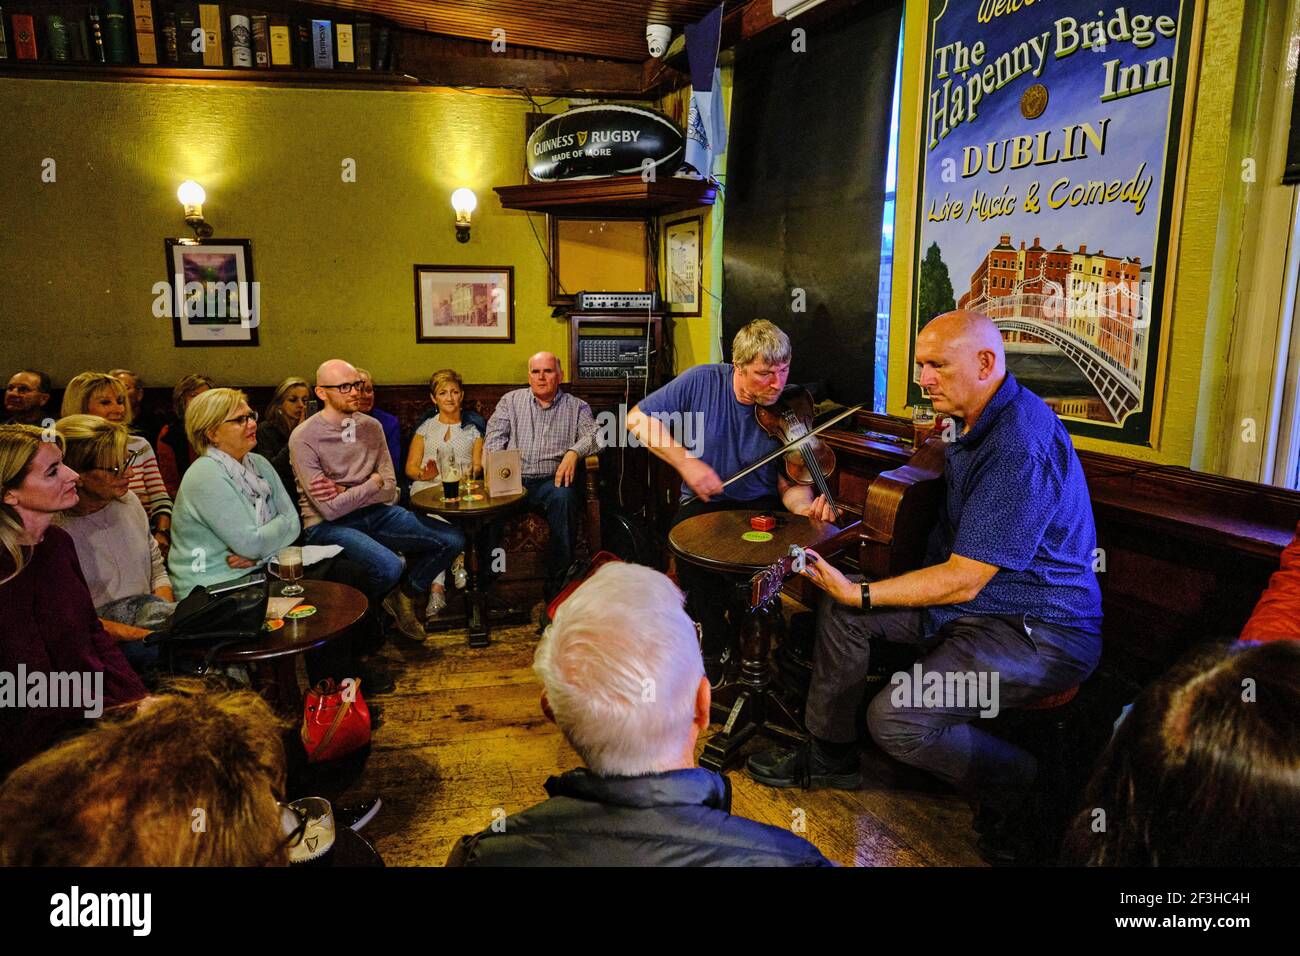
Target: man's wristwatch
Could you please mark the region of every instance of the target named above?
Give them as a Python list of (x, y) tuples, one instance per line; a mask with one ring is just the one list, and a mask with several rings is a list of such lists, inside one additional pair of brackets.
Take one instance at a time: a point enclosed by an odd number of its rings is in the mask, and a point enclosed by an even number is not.
[(865, 581), (860, 583), (861, 591), (861, 605), (864, 610), (870, 610), (871, 606), (870, 583)]

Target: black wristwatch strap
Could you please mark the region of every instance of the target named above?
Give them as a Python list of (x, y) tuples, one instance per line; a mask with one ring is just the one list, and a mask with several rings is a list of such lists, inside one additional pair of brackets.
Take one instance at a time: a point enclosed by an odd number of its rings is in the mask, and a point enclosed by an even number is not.
[(868, 610), (871, 608), (870, 583), (865, 581), (860, 584), (861, 590), (862, 609)]

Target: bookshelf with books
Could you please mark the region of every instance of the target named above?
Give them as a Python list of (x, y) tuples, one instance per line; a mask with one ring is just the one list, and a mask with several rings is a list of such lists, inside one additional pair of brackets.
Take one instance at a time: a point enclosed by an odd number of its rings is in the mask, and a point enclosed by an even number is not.
[(0, 0), (0, 75), (139, 80), (246, 80), (350, 86), (419, 85), (418, 79), (397, 72), (399, 30), (387, 21), (353, 11), (280, 0), (256, 0), (252, 3), (226, 3), (195, 0), (89, 0), (80, 3)]

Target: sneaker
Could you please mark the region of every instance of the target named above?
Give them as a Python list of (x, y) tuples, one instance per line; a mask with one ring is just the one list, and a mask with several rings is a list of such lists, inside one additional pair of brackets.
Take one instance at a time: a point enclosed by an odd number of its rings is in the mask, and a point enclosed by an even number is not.
[(436, 618), (447, 605), (445, 589), (435, 588), (430, 589), (428, 601), (426, 607), (426, 619), (431, 619)]
[(468, 580), (467, 573), (464, 563), (464, 556), (463, 553), (456, 558), (452, 570), (454, 584), (457, 589), (464, 589), (467, 585)]
[(382, 798), (377, 797), (356, 804), (341, 806), (333, 806), (333, 813), (336, 826), (346, 827), (357, 833), (372, 820), (382, 806)]
[(428, 635), (419, 621), (411, 598), (403, 592), (400, 586), (393, 589), (384, 599), (382, 605), (384, 609), (392, 618), (397, 630), (410, 640), (423, 643)]
[(751, 778), (768, 786), (784, 789), (800, 787), (807, 789), (829, 788), (849, 790), (859, 788), (862, 779), (856, 751), (843, 761), (835, 761), (822, 755), (811, 740), (795, 749), (776, 748), (750, 756), (746, 763), (746, 771)]

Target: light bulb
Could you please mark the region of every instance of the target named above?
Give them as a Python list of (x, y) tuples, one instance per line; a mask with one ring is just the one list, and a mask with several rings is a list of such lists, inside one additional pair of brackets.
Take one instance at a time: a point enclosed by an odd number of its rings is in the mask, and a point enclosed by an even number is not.
[(461, 187), (454, 191), (451, 197), (451, 204), (458, 215), (470, 215), (477, 207), (477, 197), (473, 191), (465, 187)]
[(177, 198), (183, 206), (201, 206), (206, 200), (205, 190), (197, 183), (192, 180), (186, 180), (179, 187), (177, 191)]

